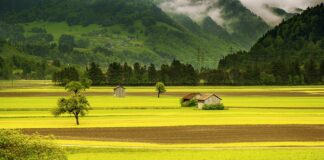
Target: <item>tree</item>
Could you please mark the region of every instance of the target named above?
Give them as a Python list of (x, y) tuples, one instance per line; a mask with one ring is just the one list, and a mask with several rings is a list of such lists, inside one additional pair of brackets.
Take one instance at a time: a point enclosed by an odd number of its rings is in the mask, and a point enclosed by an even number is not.
[(157, 79), (157, 74), (156, 69), (154, 64), (150, 64), (149, 68), (148, 69), (148, 77), (149, 83), (155, 82)]
[(73, 114), (76, 120), (76, 124), (79, 125), (79, 116), (85, 116), (86, 114), (91, 108), (89, 103), (85, 96), (80, 93), (85, 90), (87, 87), (82, 85), (80, 82), (77, 82), (73, 81), (66, 85), (66, 87), (65, 87), (67, 91), (72, 93), (70, 97), (71, 98), (60, 98), (58, 101), (58, 106), (52, 112), (53, 115), (55, 116), (59, 116), (65, 113)]
[(53, 138), (41, 136), (37, 134), (31, 135), (32, 136), (25, 135), (20, 131), (18, 130), (0, 129), (0, 159), (3, 160), (67, 160), (67, 158), (64, 151), (61, 147), (56, 144), (52, 142)]
[(314, 84), (318, 82), (319, 80), (319, 70), (318, 70), (315, 62), (312, 58), (310, 61), (305, 64), (305, 79), (308, 84)]
[(61, 70), (54, 73), (52, 79), (52, 81), (59, 84), (60, 85), (65, 85), (70, 82), (73, 81), (79, 81), (79, 77), (80, 77), (78, 70), (74, 67), (68, 67), (61, 69)]
[(81, 82), (73, 81), (69, 83), (65, 86), (65, 89), (69, 92), (73, 93), (75, 95), (79, 94), (83, 91), (84, 91), (90, 87), (87, 85), (82, 84)]
[(140, 64), (136, 62), (135, 64), (134, 62), (133, 69), (133, 73), (134, 79), (137, 84), (141, 82), (142, 80), (141, 72), (141, 68)]
[(69, 35), (64, 35), (63, 33), (59, 39), (59, 48), (60, 52), (65, 53), (67, 53), (73, 51), (73, 49), (75, 45), (75, 41), (73, 36)]
[(129, 84), (131, 83), (132, 73), (132, 68), (130, 66), (129, 67), (127, 63), (124, 63), (123, 68), (123, 73), (122, 71), (123, 75), (122, 74), (123, 78), (122, 77), (123, 81), (123, 84)]
[(93, 85), (100, 85), (104, 84), (105, 80), (105, 77), (101, 69), (98, 65), (93, 62), (90, 65), (90, 67), (88, 71), (87, 72), (88, 77), (92, 82)]
[(162, 94), (166, 92), (165, 86), (163, 82), (157, 82), (156, 85), (156, 90), (158, 94), (158, 98), (160, 98), (160, 94)]
[(322, 60), (320, 66), (320, 74), (323, 82), (324, 80), (324, 60)]
[(117, 85), (121, 84), (122, 80), (123, 73), (122, 75), (123, 69), (120, 63), (114, 62), (115, 63), (111, 63), (109, 66), (106, 75), (107, 73), (107, 80), (109, 84)]

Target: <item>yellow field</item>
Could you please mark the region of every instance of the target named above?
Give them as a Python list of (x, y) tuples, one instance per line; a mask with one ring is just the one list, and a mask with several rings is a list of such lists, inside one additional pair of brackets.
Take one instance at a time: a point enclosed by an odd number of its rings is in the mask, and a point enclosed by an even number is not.
[[(81, 128), (112, 127), (151, 127), (174, 126), (215, 125), (289, 125), (295, 124), (308, 125), (324, 125), (324, 86), (269, 86), (229, 87), (223, 86), (167, 87), (167, 93), (159, 99), (156, 97), (154, 87), (126, 87), (129, 94), (124, 98), (116, 98), (112, 96), (113, 87), (93, 87), (87, 91), (87, 97), (93, 109), (87, 116), (80, 119), (81, 126), (76, 126), (73, 117), (66, 115), (56, 118), (51, 115), (50, 110), (55, 107), (59, 97), (68, 96), (63, 87), (54, 86), (50, 81), (14, 81), (13, 86), (11, 81), (0, 81), (0, 128)], [(69, 159), (75, 160), (100, 159), (111, 159), (118, 160), (129, 159), (150, 160), (154, 159), (163, 160), (182, 160), (193, 159), (197, 160), (210, 159), (233, 160), (285, 160), (289, 159), (298, 160), (319, 160), (324, 158), (324, 141), (304, 142), (257, 142), (194, 144), (167, 144), (132, 142), (96, 141), (68, 140), (57, 140), (58, 143), (68, 148)], [(191, 92), (212, 92), (220, 95), (223, 99), (223, 104), (230, 109), (222, 111), (205, 111), (192, 108), (181, 108), (179, 103), (181, 96)]]

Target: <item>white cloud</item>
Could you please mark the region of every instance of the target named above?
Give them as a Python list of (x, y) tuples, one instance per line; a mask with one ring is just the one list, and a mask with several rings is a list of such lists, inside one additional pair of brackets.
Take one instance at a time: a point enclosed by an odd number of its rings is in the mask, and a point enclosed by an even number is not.
[[(207, 16), (209, 16), (218, 24), (224, 27), (226, 20), (222, 17), (221, 13), (221, 9), (217, 9), (217, 4), (218, 0), (166, 0), (160, 4), (160, 8), (166, 12), (171, 13), (183, 14), (188, 16), (194, 20), (198, 22), (202, 20)], [(282, 17), (276, 15), (269, 10), (266, 6), (276, 7), (283, 9), (288, 12), (293, 12), (297, 8), (305, 9), (310, 6), (324, 2), (324, 0), (238, 0), (247, 8), (257, 15), (261, 17), (264, 21), (273, 26), (278, 24), (282, 21)]]
[(160, 4), (160, 8), (166, 12), (173, 13), (181, 14), (189, 16), (189, 17), (198, 22), (202, 20), (207, 16), (210, 16), (214, 21), (220, 25), (224, 24), (224, 20), (221, 15), (221, 10), (219, 9), (211, 9), (210, 11), (209, 7), (213, 5), (218, 1), (216, 0), (202, 0), (198, 1), (186, 0), (169, 0), (165, 2)]
[(263, 19), (269, 24), (271, 25), (275, 25), (279, 24), (282, 20), (282, 18), (276, 15), (267, 9), (266, 5), (283, 9), (288, 12), (293, 12), (297, 8), (305, 9), (310, 6), (313, 6), (321, 2), (324, 2), (324, 0), (240, 0), (243, 5), (259, 16)]

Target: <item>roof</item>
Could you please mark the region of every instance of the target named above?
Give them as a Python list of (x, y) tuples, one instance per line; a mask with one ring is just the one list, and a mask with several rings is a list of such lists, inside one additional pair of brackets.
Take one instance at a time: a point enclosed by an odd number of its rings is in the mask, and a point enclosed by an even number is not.
[(126, 88), (121, 85), (119, 85), (115, 87), (114, 90), (118, 89), (119, 88), (125, 89)]
[(200, 101), (204, 101), (213, 96), (214, 96), (220, 99), (221, 100), (223, 99), (221, 98), (215, 94), (213, 93), (210, 94), (201, 94), (201, 96), (196, 100)]
[(185, 100), (190, 100), (194, 98), (198, 95), (200, 95), (200, 93), (190, 93), (186, 95), (182, 98)]

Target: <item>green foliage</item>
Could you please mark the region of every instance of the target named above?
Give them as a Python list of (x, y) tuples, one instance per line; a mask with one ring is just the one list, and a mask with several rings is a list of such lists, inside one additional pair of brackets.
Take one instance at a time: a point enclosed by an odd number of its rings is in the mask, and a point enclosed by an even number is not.
[(93, 83), (92, 80), (91, 80), (87, 78), (83, 78), (82, 80), (81, 78), (81, 84), (85, 87), (83, 88), (89, 89)]
[(156, 88), (156, 90), (158, 94), (158, 99), (160, 96), (160, 94), (162, 94), (166, 92), (165, 86), (163, 82), (157, 82), (155, 86)]
[(93, 85), (102, 85), (104, 84), (106, 79), (101, 69), (98, 65), (93, 62), (90, 65), (90, 67), (87, 71), (87, 77), (91, 80)]
[(224, 110), (225, 108), (226, 107), (222, 104), (220, 104), (212, 105), (204, 104), (202, 109), (205, 110)]
[(84, 84), (81, 83), (83, 82), (73, 81), (71, 82), (69, 82), (65, 87), (65, 89), (69, 92), (76, 94), (74, 95), (81, 93), (83, 91), (84, 91), (90, 87), (88, 83), (90, 82), (84, 82)]
[[(200, 26), (188, 17), (183, 15), (187, 19), (186, 23), (163, 12), (157, 5), (148, 0), (97, 0), (89, 2), (85, 0), (68, 0), (64, 1), (56, 0), (28, 0), (24, 2), (17, 0), (11, 1), (0, 1), (0, 6), (7, 6), (1, 8), (0, 16), (5, 24), (2, 30), (0, 26), (0, 36), (3, 30), (3, 32), (10, 45), (18, 49), (24, 48), (24, 53), (31, 54), (46, 59), (57, 59), (58, 56), (64, 63), (85, 65), (90, 62), (94, 61), (101, 65), (113, 62), (125, 62), (130, 63), (139, 62), (143, 64), (151, 64), (160, 65), (169, 61), (175, 58), (179, 59), (196, 67), (200, 66), (216, 68), (215, 62), (221, 58), (223, 54), (227, 54), (230, 47), (236, 50), (249, 48), (254, 41), (268, 29), (267, 25), (241, 5), (238, 1), (223, 1), (219, 7), (224, 8), (224, 12), (228, 21), (227, 28), (235, 28), (233, 35), (231, 29), (228, 31), (218, 25), (209, 18), (210, 22)], [(205, 56), (214, 59), (213, 61), (206, 61), (202, 64), (198, 64), (196, 58), (198, 48), (203, 48), (205, 52)], [(55, 40), (43, 42), (39, 40), (27, 41), (29, 38), (34, 39), (35, 35), (50, 38), (51, 35)], [(13, 26), (8, 24), (23, 24)]]
[(79, 115), (84, 116), (85, 116), (87, 112), (91, 109), (90, 104), (87, 99), (84, 95), (81, 95), (81, 91), (83, 91), (89, 86), (85, 86), (80, 82), (70, 82), (65, 87), (68, 92), (72, 92), (73, 94), (68, 98), (60, 98), (58, 101), (57, 107), (52, 111), (52, 113), (54, 116), (58, 116), (65, 113), (73, 114), (76, 120), (76, 124), (79, 125)]
[(23, 135), (20, 131), (16, 130), (12, 130), (0, 129), (0, 160), (67, 160), (65, 153), (62, 148), (53, 143), (51, 137), (44, 137), (36, 134), (31, 136)]
[(69, 35), (61, 35), (61, 36), (59, 40), (59, 44), (58, 49), (59, 47), (60, 52), (65, 53), (72, 52), (75, 45), (75, 41), (73, 36)]
[(195, 99), (192, 99), (188, 101), (184, 101), (182, 98), (180, 101), (182, 107), (197, 107), (198, 103), (199, 102)]
[(79, 81), (80, 77), (79, 72), (75, 67), (65, 67), (58, 71), (53, 74), (52, 81), (56, 84), (61, 85), (65, 85), (72, 81)]
[[(218, 70), (204, 73), (211, 75), (209, 83), (213, 84), (217, 83), (221, 84), (236, 85), (265, 85), (274, 84), (285, 85), (308, 84), (319, 84), (323, 83), (321, 77), (321, 62), (323, 59), (324, 49), (320, 46), (323, 40), (324, 34), (323, 24), (324, 20), (324, 4), (319, 5), (308, 9), (300, 15), (297, 15), (290, 19), (282, 23), (267, 33), (253, 46), (249, 52), (239, 52), (227, 56), (220, 61)], [(218, 77), (220, 82), (212, 81)], [(232, 70), (235, 70), (239, 72), (232, 73)]]

